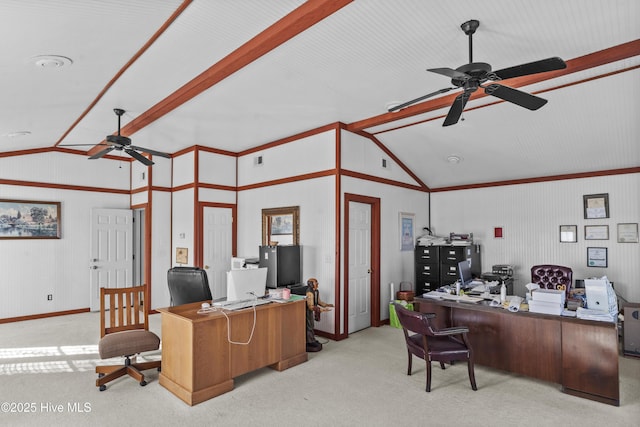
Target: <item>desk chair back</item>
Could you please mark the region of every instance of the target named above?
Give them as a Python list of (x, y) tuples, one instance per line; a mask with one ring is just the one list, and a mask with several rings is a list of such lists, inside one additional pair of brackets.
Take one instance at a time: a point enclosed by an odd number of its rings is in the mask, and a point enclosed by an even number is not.
[(145, 286), (123, 288), (100, 288), (100, 328), (101, 338), (98, 345), (99, 354), (102, 359), (107, 359), (115, 357), (125, 357), (124, 365), (96, 366), (97, 379), (95, 384), (104, 392), (107, 383), (126, 374), (138, 380), (141, 386), (147, 385), (145, 378), (141, 371), (153, 368), (161, 369), (161, 361), (156, 361), (137, 363), (131, 361), (132, 356), (145, 352), (159, 350), (160, 338), (148, 329), (148, 307), (144, 306)]
[(168, 270), (167, 277), (168, 284), (171, 301), (171, 306), (175, 306), (194, 302), (209, 301), (213, 300), (209, 285), (206, 271), (196, 267), (175, 267)]
[(572, 269), (568, 267), (555, 265), (547, 265), (536, 265), (531, 268), (531, 282), (538, 285), (543, 289), (547, 289), (564, 290), (566, 293), (566, 297), (568, 300), (572, 283)]
[(435, 329), (429, 321), (437, 316), (432, 313), (425, 313), (415, 312), (407, 309), (400, 304), (394, 303), (395, 310), (404, 333), (408, 354), (408, 363), (407, 376), (412, 374), (412, 355), (424, 359), (426, 364), (426, 391), (430, 393), (431, 385), (431, 361), (439, 362), (442, 369), (446, 369), (444, 363), (452, 363), (461, 360), (467, 361), (469, 378), (473, 391), (477, 390), (474, 372), (473, 350), (466, 337), (469, 328), (463, 326), (440, 329)]

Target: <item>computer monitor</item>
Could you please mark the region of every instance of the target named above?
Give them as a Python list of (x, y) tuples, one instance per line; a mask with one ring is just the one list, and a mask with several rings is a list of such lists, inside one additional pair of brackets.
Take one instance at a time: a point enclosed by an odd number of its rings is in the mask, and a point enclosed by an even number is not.
[(472, 281), (472, 275), (470, 265), (470, 260), (465, 260), (458, 263), (458, 269), (460, 281), (460, 288), (464, 289), (470, 286)]
[(251, 298), (264, 296), (266, 292), (266, 286), (267, 268), (259, 268), (255, 269), (244, 269), (232, 270), (227, 272), (227, 301), (235, 301), (251, 299)]

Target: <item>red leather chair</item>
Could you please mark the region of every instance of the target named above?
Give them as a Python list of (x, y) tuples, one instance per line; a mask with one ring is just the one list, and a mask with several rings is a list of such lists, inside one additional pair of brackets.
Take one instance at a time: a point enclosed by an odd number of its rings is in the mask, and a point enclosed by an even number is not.
[(531, 268), (531, 282), (537, 284), (544, 289), (548, 289), (565, 290), (567, 299), (568, 298), (572, 284), (572, 269), (568, 267), (555, 265), (536, 265)]
[(469, 378), (473, 391), (477, 390), (475, 379), (473, 352), (466, 336), (469, 330), (466, 326), (453, 327), (436, 330), (430, 325), (430, 319), (437, 317), (432, 313), (422, 313), (409, 310), (400, 304), (394, 303), (395, 310), (399, 321), (403, 329), (408, 353), (408, 367), (407, 376), (412, 374), (412, 354), (426, 361), (426, 391), (430, 393), (431, 385), (431, 361), (439, 362), (442, 369), (445, 369), (444, 363), (452, 363), (459, 360), (467, 360)]

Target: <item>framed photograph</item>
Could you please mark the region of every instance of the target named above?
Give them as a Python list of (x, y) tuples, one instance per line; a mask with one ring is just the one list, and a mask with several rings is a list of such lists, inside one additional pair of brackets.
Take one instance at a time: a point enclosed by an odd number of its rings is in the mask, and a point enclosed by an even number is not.
[(275, 215), (271, 217), (271, 235), (291, 235), (293, 232), (293, 214), (283, 214), (281, 215)]
[(400, 229), (401, 251), (414, 251), (414, 219), (415, 215), (410, 213), (400, 213), (399, 223)]
[(587, 267), (608, 267), (607, 252), (607, 247), (587, 247)]
[(0, 199), (0, 239), (61, 239), (61, 202), (50, 202)]
[(585, 240), (609, 240), (609, 230), (608, 225), (593, 225), (589, 226), (587, 225), (584, 227), (585, 231)]
[(618, 223), (617, 226), (617, 243), (639, 243), (638, 223)]
[(590, 219), (609, 218), (609, 211), (608, 193), (602, 194), (583, 195), (584, 213), (584, 219)]
[(560, 225), (560, 242), (577, 242), (577, 225)]
[(183, 248), (177, 247), (176, 250), (176, 263), (179, 264), (188, 264), (188, 248)]

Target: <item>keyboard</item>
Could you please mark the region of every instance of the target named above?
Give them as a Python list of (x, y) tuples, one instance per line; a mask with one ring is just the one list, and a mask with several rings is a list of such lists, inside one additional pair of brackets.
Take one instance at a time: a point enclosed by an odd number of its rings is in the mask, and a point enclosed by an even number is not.
[(214, 305), (215, 307), (222, 308), (226, 310), (238, 310), (246, 308), (250, 308), (252, 307), (270, 303), (271, 301), (263, 299), (249, 299), (251, 300), (229, 301), (222, 302), (223, 305)]

